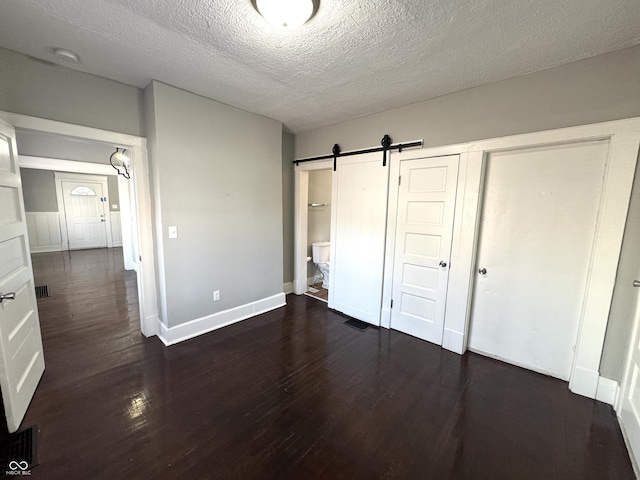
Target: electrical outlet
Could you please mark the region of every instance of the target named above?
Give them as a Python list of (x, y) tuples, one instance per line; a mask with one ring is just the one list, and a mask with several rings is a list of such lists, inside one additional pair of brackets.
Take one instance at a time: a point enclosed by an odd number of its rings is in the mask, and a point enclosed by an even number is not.
[(220, 292), (219, 290), (215, 290), (213, 293), (213, 301), (219, 301), (220, 299)]

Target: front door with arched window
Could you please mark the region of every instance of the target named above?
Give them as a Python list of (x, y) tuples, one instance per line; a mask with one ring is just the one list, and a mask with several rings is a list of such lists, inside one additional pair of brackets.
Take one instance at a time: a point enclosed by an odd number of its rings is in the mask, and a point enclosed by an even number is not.
[(107, 247), (105, 197), (101, 183), (63, 181), (62, 185), (65, 216), (70, 250)]

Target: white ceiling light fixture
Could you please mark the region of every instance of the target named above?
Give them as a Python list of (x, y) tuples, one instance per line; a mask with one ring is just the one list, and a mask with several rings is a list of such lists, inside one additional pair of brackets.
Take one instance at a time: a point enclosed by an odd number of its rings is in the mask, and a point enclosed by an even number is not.
[(291, 30), (300, 27), (305, 23), (316, 13), (319, 4), (319, 0), (252, 0), (253, 5), (266, 21), (276, 28), (286, 30)]
[(53, 52), (59, 59), (69, 63), (79, 63), (79, 56), (74, 52), (70, 50), (62, 48), (53, 48)]

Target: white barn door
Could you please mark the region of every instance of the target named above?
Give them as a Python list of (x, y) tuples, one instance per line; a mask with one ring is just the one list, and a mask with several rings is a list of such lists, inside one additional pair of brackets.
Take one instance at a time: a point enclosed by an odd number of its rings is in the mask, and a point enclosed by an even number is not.
[(14, 129), (0, 120), (0, 384), (8, 428), (9, 432), (15, 432), (20, 425), (44, 371), (44, 358), (27, 232), (20, 175), (18, 165)]
[(391, 318), (391, 328), (395, 329), (439, 345), (442, 343), (449, 271), (459, 159), (458, 155), (401, 161), (396, 233)]
[(486, 173), (477, 257), (477, 267), (468, 347), (474, 351), (565, 380), (570, 377), (592, 254), (609, 147), (607, 140), (586, 142), (493, 153), (486, 159)]
[(389, 165), (382, 167), (382, 153), (340, 158), (333, 177), (332, 200), (331, 254), (330, 273), (329, 307), (360, 320), (376, 325), (380, 325), (382, 294), (387, 210)]

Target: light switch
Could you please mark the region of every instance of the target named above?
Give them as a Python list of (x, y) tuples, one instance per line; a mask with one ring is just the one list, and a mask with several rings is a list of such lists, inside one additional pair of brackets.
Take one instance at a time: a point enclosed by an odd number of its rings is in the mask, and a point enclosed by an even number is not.
[(169, 226), (168, 229), (168, 235), (170, 239), (173, 239), (178, 237), (177, 230), (177, 226)]

